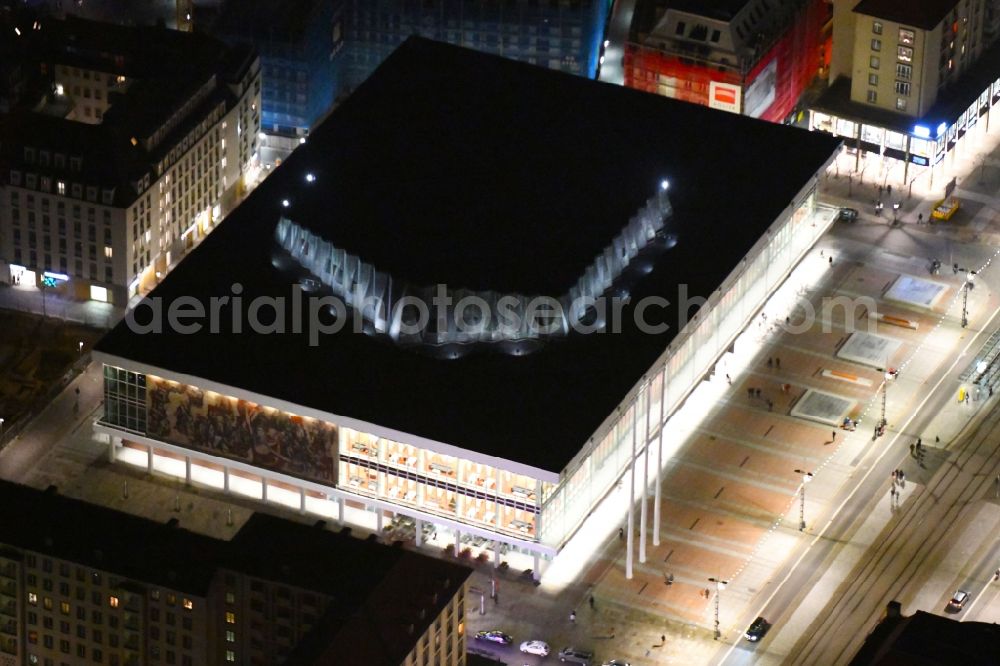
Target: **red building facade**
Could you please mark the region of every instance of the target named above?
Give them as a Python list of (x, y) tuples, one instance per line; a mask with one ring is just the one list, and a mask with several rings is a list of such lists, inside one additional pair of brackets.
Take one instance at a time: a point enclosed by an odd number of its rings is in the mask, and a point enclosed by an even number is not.
[(736, 64), (728, 60), (701, 59), (665, 49), (630, 42), (626, 47), (624, 56), (625, 86), (706, 106), (735, 112), (773, 122), (783, 122), (794, 110), (799, 98), (812, 81), (823, 64), (822, 31), (829, 8), (822, 0), (808, 0), (794, 16), (782, 34), (776, 36), (759, 57), (755, 54), (744, 56), (730, 55)]

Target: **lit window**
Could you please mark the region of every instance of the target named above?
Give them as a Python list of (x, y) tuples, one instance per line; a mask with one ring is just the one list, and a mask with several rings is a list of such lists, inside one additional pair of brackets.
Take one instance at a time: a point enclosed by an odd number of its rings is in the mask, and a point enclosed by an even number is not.
[(907, 107), (907, 100), (903, 98), (897, 98), (896, 103), (896, 108), (901, 111), (905, 111)]
[(915, 39), (915, 32), (911, 30), (901, 28), (899, 31), (899, 42), (904, 45), (913, 46)]
[(909, 47), (903, 46), (899, 46), (897, 49), (897, 56), (899, 61), (906, 63), (912, 62), (913, 56), (913, 49)]
[(880, 60), (878, 56), (872, 55), (870, 58), (870, 69), (879, 69), (880, 64)]
[(227, 591), (225, 594), (225, 600), (227, 604), (233, 604), (235, 601), (235, 594), (231, 591)]
[(66, 185), (64, 181), (57, 181), (57, 193), (61, 195), (65, 195), (66, 191)]
[(32, 605), (37, 605), (38, 598), (36, 593), (32, 592), (28, 594), (28, 602)]
[(60, 609), (62, 614), (69, 614), (70, 610), (70, 605), (69, 603), (64, 601), (60, 605)]
[(110, 596), (109, 599), (109, 605), (113, 608), (118, 608), (119, 604), (119, 598), (116, 596)]
[(868, 81), (870, 86), (877, 86), (878, 84), (878, 75), (870, 72)]
[(883, 27), (882, 22), (874, 21), (872, 25), (872, 29), (873, 33), (881, 35), (883, 31)]
[(873, 38), (871, 41), (871, 50), (876, 51), (881, 51), (881, 40), (877, 38)]
[(227, 650), (226, 653), (226, 661), (229, 662), (234, 662), (236, 661), (235, 652), (231, 650)]
[(193, 608), (193, 601), (187, 598), (183, 598), (183, 607), (188, 610), (194, 609)]
[(226, 623), (229, 624), (235, 624), (236, 620), (235, 615), (235, 613), (231, 612), (227, 612), (225, 615)]
[(227, 630), (226, 633), (226, 641), (231, 643), (236, 641), (235, 640), (235, 632), (231, 630)]
[(877, 92), (874, 90), (868, 90), (867, 95), (867, 101), (873, 104), (877, 102)]

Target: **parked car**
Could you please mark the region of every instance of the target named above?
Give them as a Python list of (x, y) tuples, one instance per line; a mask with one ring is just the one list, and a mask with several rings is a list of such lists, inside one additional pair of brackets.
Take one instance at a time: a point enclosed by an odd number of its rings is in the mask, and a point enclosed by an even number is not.
[(744, 634), (745, 639), (752, 642), (756, 642), (760, 640), (764, 637), (771, 626), (764, 617), (757, 617)]
[(946, 606), (946, 610), (950, 612), (960, 612), (969, 599), (969, 593), (959, 588), (954, 594)]
[(545, 657), (549, 655), (550, 649), (549, 645), (543, 641), (539, 640), (529, 640), (521, 643), (520, 648), (521, 652)]
[(593, 658), (593, 653), (585, 650), (571, 647), (566, 647), (558, 652), (559, 661), (580, 664), (588, 666)]
[(954, 197), (950, 197), (936, 202), (931, 213), (932, 218), (944, 221), (950, 220), (959, 209), (961, 205), (960, 200)]
[(837, 220), (844, 222), (853, 222), (857, 220), (859, 215), (858, 210), (851, 208), (844, 207), (839, 209)]
[(630, 663), (620, 659), (613, 659), (605, 662), (601, 666), (631, 666)]
[(508, 634), (502, 632), (498, 630), (487, 630), (476, 632), (475, 637), (476, 640), (496, 643), (504, 645), (509, 645), (512, 641), (512, 637)]

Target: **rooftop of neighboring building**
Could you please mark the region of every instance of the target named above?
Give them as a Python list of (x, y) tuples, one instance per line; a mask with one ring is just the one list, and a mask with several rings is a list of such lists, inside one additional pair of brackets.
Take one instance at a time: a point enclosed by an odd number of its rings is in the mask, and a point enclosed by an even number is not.
[[(0, 52), (17, 52), (34, 74), (31, 82), (39, 91), (0, 121), (5, 140), (0, 151), (0, 170), (24, 168), (23, 151), (25, 146), (84, 158), (86, 165), (79, 173), (67, 174), (67, 181), (116, 188), (115, 205), (127, 205), (137, 195), (129, 183), (151, 171), (155, 163), (194, 125), (201, 122), (212, 107), (224, 100), (232, 104), (234, 95), (225, 84), (241, 80), (257, 57), (248, 45), (229, 46), (206, 36), (160, 28), (114, 25), (71, 17), (67, 19), (39, 18), (28, 11), (2, 17), (21, 30), (20, 36), (12, 30), (0, 30)], [(66, 120), (65, 115), (73, 107), (70, 97), (58, 98), (51, 91), (51, 79), (37, 74), (39, 61), (126, 75), (130, 82), (123, 92), (109, 91), (108, 100), (111, 104), (100, 125)], [(212, 88), (157, 144), (144, 151), (144, 140), (149, 138), (206, 86)], [(51, 161), (49, 167), (36, 162), (29, 170), (56, 178), (61, 175)]]
[(217, 573), (225, 570), (326, 595), (330, 604), (317, 639), (310, 642), (318, 655), (334, 646), (337, 654), (348, 654), (354, 636), (368, 635), (383, 653), (396, 657), (391, 663), (401, 663), (414, 644), (407, 627), (414, 625), (414, 636), (420, 636), (471, 575), (471, 569), (454, 561), (437, 559), (325, 529), (323, 524), (311, 526), (260, 513), (253, 514), (230, 541), (211, 538), (168, 523), (161, 523), (61, 495), (54, 488), (44, 491), (0, 480), (0, 505), (19, 509), (0, 512), (0, 549), (5, 545), (73, 562), (135, 581), (205, 597)]
[(744, 9), (752, 0), (660, 0), (665, 2), (666, 8), (701, 16), (721, 21), (730, 21)]
[(0, 543), (77, 563), (133, 580), (150, 583), (199, 596), (206, 595), (217, 566), (215, 555), (221, 542), (187, 530), (60, 495), (54, 487), (44, 491), (0, 480), (0, 504), (8, 509), (0, 512)]
[(957, 4), (957, 0), (861, 0), (854, 8), (854, 13), (862, 14), (926, 30), (931, 30), (937, 26)]
[[(571, 334), (522, 357), (485, 348), (452, 361), (431, 357), (349, 329), (323, 337), (311, 348), (305, 334), (259, 335), (234, 333), (225, 320), (219, 333), (138, 335), (123, 323), (99, 342), (98, 351), (157, 369), (213, 382), (559, 474), (675, 337), (682, 315), (677, 296), (682, 284), (691, 296), (710, 296), (834, 153), (840, 140), (564, 74), (452, 46), (411, 38), (170, 274), (152, 295), (167, 303), (184, 295), (207, 301), (231, 293), (233, 283), (242, 284), (244, 303), (259, 295), (288, 294), (296, 278), (276, 268), (275, 228), (282, 214), (402, 281), (419, 285), (439, 284), (509, 293), (561, 295), (668, 178), (673, 213), (667, 227), (680, 241), (632, 275), (631, 300), (657, 294), (671, 303), (650, 319), (667, 322), (670, 329), (657, 335), (640, 332), (627, 304), (621, 334)], [(782, 154), (782, 169), (760, 169), (761, 160)]]
[[(128, 136), (107, 125), (96, 125), (77, 122), (30, 111), (15, 111), (8, 114), (0, 114), (0, 181), (8, 183), (8, 168), (22, 171), (21, 182), (25, 187), (25, 173), (32, 172), (68, 183), (78, 183), (84, 186), (114, 189), (113, 206), (124, 207), (136, 198), (133, 181), (148, 170), (144, 150), (131, 144)], [(50, 151), (49, 166), (42, 166), (37, 157), (41, 151)], [(25, 145), (34, 148), (35, 159), (30, 164), (25, 157)], [(63, 167), (58, 167), (53, 159), (56, 153), (64, 154)], [(73, 171), (71, 158), (81, 158), (81, 169)], [(101, 193), (97, 192), (97, 203), (101, 203)], [(55, 193), (56, 187), (53, 181), (50, 191)]]
[(909, 616), (902, 616), (892, 606), (898, 602), (891, 602), (888, 615), (876, 626), (850, 664), (854, 666), (894, 666), (904, 664), (927, 666), (958, 664), (965, 666), (990, 666), (996, 663), (996, 656), (1000, 647), (1000, 625), (981, 622), (960, 621), (919, 610)]
[[(309, 30), (315, 27), (318, 12), (328, 9), (333, 5), (332, 0), (285, 0), (279, 3), (268, 0), (230, 0), (222, 4), (221, 12), (211, 27), (212, 34), (239, 36), (253, 39), (255, 43), (275, 42), (298, 46)], [(331, 26), (319, 26), (321, 31), (329, 37)], [(332, 48), (332, 36), (330, 42)]]

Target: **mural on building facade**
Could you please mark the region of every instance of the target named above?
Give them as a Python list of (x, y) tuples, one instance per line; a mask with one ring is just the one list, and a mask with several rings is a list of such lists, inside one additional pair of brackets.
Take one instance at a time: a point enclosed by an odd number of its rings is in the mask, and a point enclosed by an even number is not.
[(202, 390), (195, 387), (147, 376), (148, 412), (147, 432), (152, 437), (214, 455), (222, 456), (298, 477), (329, 483), (334, 482), (334, 460), (337, 443), (337, 427), (317, 419), (296, 416), (250, 402)]

